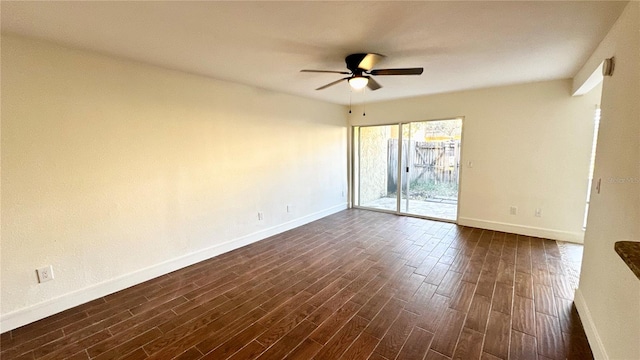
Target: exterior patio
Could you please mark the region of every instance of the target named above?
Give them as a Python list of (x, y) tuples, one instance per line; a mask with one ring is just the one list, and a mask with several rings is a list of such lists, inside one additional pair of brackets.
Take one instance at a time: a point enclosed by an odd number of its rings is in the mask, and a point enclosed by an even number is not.
[[(455, 222), (457, 219), (457, 201), (436, 199), (426, 201), (424, 200), (409, 200), (408, 210), (407, 207), (407, 199), (401, 199), (401, 212), (404, 213), (438, 219), (441, 219)], [(396, 197), (384, 197), (359, 205), (363, 207), (396, 211), (397, 205), (397, 201)]]

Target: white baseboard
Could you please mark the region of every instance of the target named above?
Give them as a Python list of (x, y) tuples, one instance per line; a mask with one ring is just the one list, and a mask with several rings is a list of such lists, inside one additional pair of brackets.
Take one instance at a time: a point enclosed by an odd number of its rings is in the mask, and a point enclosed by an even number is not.
[(578, 312), (585, 332), (595, 360), (600, 360), (598, 359), (608, 360), (609, 358), (605, 350), (604, 346), (593, 321), (593, 319), (583, 296), (579, 288), (575, 290), (574, 303)]
[(550, 229), (527, 226), (498, 222), (484, 220), (471, 218), (459, 217), (457, 223), (460, 225), (484, 229), (504, 232), (536, 237), (582, 244), (584, 239), (584, 232), (572, 232)]
[(265, 229), (219, 244), (188, 254), (97, 284), (71, 292), (61, 296), (9, 313), (0, 316), (0, 333), (8, 331), (44, 318), (85, 303), (138, 284), (154, 278), (219, 255), (309, 223), (338, 212), (347, 209), (347, 203), (328, 208), (284, 223)]

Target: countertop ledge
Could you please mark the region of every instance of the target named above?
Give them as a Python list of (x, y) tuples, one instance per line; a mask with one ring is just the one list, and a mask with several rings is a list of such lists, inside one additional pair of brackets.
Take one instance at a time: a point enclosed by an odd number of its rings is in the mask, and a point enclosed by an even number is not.
[(640, 280), (640, 242), (636, 241), (619, 241), (614, 244), (614, 249), (635, 275)]

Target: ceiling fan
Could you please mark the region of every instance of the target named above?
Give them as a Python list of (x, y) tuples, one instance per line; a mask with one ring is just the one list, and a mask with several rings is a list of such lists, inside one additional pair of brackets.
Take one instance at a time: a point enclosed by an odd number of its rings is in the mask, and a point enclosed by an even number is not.
[(348, 76), (332, 82), (318, 88), (315, 90), (321, 90), (337, 84), (346, 79), (352, 88), (358, 90), (367, 87), (371, 90), (376, 90), (382, 87), (378, 82), (374, 80), (371, 76), (386, 75), (419, 75), (423, 73), (423, 68), (407, 68), (385, 69), (372, 69), (375, 65), (384, 55), (373, 53), (358, 53), (349, 55), (345, 58), (346, 66), (349, 71), (317, 70), (301, 70), (301, 72), (328, 73), (334, 73), (348, 75)]

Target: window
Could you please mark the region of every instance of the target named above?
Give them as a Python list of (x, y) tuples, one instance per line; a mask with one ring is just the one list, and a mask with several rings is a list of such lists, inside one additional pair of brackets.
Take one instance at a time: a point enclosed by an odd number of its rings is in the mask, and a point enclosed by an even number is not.
[(597, 142), (600, 120), (601, 110), (598, 106), (595, 111), (594, 120), (594, 132), (592, 144), (590, 162), (589, 171), (588, 186), (585, 211), (583, 223), (583, 230), (586, 229), (590, 198), (592, 189), (593, 178), (595, 161)]

